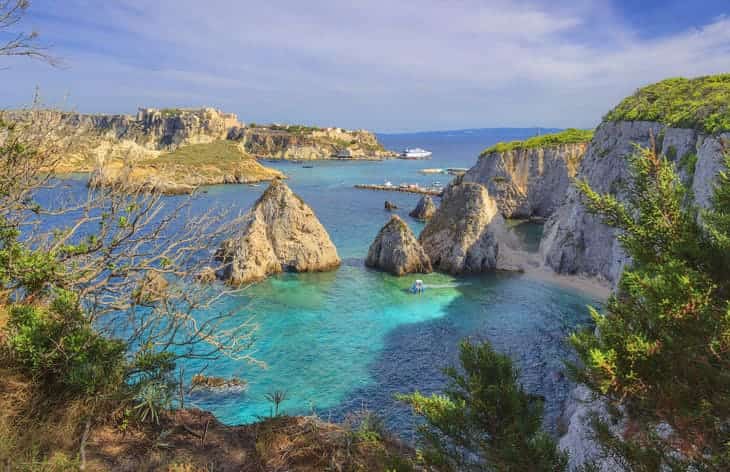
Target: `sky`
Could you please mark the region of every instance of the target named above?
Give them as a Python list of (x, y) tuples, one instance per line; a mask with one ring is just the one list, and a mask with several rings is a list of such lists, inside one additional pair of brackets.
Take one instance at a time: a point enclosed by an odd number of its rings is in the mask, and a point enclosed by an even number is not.
[(24, 58), (3, 59), (0, 68), (0, 107), (28, 106), (37, 86), (45, 104), (90, 113), (135, 113), (138, 107), (188, 107), (211, 106), (235, 113), (245, 122), (270, 122), (365, 128), (382, 132), (497, 127), (594, 127), (611, 107), (639, 87), (665, 78), (730, 72), (730, 0), (364, 0), (349, 2), (342, 0), (33, 0), (27, 17), (16, 27), (39, 32), (42, 43), (64, 63), (56, 68)]

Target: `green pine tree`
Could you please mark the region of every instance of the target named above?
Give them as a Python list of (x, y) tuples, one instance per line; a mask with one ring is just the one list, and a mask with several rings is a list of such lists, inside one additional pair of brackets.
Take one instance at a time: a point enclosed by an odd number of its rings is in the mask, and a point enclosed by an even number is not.
[(558, 451), (554, 440), (541, 429), (543, 405), (539, 397), (526, 393), (518, 381), (518, 374), (509, 357), (498, 353), (486, 342), (476, 345), (464, 340), (460, 347), (460, 368), (447, 368), (445, 372), (451, 382), (444, 394), (426, 397), (418, 392), (397, 397), (412, 406), (415, 413), (426, 421), (418, 429), (422, 456), (425, 462), (439, 470), (460, 471), (565, 471), (568, 456)]
[[(625, 406), (631, 424), (623, 438), (613, 437), (605, 424), (597, 424), (598, 436), (610, 452), (633, 470), (657, 470), (663, 464), (685, 470), (688, 462), (703, 470), (728, 470), (730, 466), (730, 174), (720, 173), (712, 208), (699, 212), (680, 181), (671, 162), (651, 149), (638, 149), (629, 161), (632, 177), (624, 204), (613, 196), (596, 194), (584, 181), (577, 183), (588, 208), (608, 225), (620, 230), (619, 240), (633, 262), (622, 274), (617, 292), (608, 301), (603, 314), (591, 309), (597, 328), (576, 333), (570, 338), (584, 366), (577, 372), (579, 379), (612, 401)], [(668, 437), (658, 434), (657, 424), (669, 424), (675, 432)], [(725, 152), (725, 164), (730, 167), (730, 156)]]

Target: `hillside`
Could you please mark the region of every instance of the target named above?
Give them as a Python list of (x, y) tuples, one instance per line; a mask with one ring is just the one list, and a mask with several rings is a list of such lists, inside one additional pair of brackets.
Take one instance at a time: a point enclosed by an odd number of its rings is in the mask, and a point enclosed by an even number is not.
[(263, 166), (254, 158), (243, 150), (240, 145), (230, 141), (220, 140), (205, 144), (194, 144), (180, 147), (171, 152), (161, 154), (157, 157), (146, 158), (127, 163), (117, 160), (96, 171), (92, 177), (91, 184), (96, 185), (119, 183), (130, 188), (148, 188), (170, 194), (191, 193), (197, 186), (206, 185), (240, 183), (253, 183), (286, 177), (281, 172)]

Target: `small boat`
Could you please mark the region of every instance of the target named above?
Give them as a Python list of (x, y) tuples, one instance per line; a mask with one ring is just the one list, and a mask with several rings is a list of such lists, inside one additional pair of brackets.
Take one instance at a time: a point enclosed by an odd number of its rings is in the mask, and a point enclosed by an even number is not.
[(315, 166), (311, 165), (304, 165), (301, 167), (306, 168), (312, 168)]
[(406, 148), (401, 154), (401, 158), (408, 159), (424, 159), (428, 158), (432, 156), (432, 152), (426, 150), (421, 148)]
[(425, 286), (422, 280), (418, 279), (413, 283), (413, 284), (410, 289), (410, 292), (414, 294), (422, 294), (425, 290)]

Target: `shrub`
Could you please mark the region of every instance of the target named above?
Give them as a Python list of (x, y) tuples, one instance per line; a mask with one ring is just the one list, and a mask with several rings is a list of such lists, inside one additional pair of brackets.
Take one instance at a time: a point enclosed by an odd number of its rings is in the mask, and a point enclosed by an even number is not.
[(582, 130), (573, 128), (569, 128), (561, 132), (537, 136), (521, 141), (500, 142), (484, 150), (479, 156), (483, 156), (494, 152), (498, 153), (542, 147), (556, 146), (566, 144), (585, 143), (590, 142), (594, 134), (594, 130)]
[(78, 305), (76, 297), (70, 292), (58, 291), (49, 307), (21, 305), (11, 307), (7, 327), (7, 348), (12, 359), (30, 376), (47, 389), (74, 394), (94, 395), (119, 386), (123, 380), (125, 368), (124, 354), (127, 346), (120, 341), (106, 338), (98, 334), (93, 328)]
[(640, 89), (631, 96), (626, 98), (604, 117), (604, 121), (656, 121), (672, 127), (693, 128), (709, 133), (718, 133), (730, 130), (730, 73), (692, 79), (678, 78), (667, 79)]
[(444, 370), (451, 383), (444, 394), (426, 397), (417, 392), (396, 397), (411, 405), (415, 413), (426, 421), (417, 429), (425, 462), (441, 470), (557, 471), (565, 470), (567, 462), (566, 455), (558, 451), (555, 443), (541, 428), (543, 405), (541, 399), (524, 391), (518, 380), (518, 373), (513, 367), (509, 357), (495, 352), (488, 342), (476, 345), (464, 340), (459, 348), (461, 369), (449, 368)]

